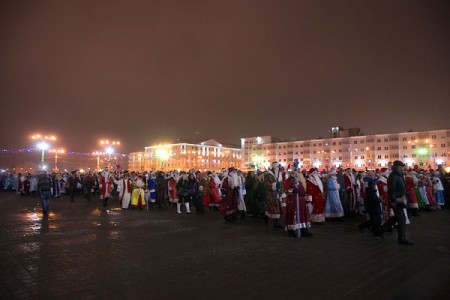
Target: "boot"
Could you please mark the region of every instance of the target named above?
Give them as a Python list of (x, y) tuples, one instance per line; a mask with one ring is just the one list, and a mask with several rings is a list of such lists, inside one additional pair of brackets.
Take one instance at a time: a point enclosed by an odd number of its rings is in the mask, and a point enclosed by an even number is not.
[(244, 211), (240, 211), (240, 216), (241, 220), (244, 220), (246, 217), (246, 212)]
[(308, 228), (302, 228), (300, 229), (301, 233), (301, 237), (308, 237), (312, 236), (311, 232), (310, 234)]
[(280, 220), (278, 219), (273, 219), (273, 227), (279, 229), (280, 229), (284, 227), (280, 224)]
[(189, 214), (191, 213), (190, 208), (190, 203), (188, 202), (185, 203), (186, 209), (187, 210), (186, 213)]
[(181, 203), (177, 203), (177, 213), (180, 214), (181, 214), (181, 209), (180, 211), (181, 207)]
[(288, 236), (291, 237), (297, 237), (296, 232), (295, 230), (288, 230), (287, 233), (288, 231)]

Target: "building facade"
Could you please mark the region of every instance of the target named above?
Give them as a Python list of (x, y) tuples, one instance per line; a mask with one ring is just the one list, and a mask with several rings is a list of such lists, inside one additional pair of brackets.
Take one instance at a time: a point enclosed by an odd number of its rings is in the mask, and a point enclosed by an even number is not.
[(145, 147), (145, 152), (138, 152), (130, 153), (129, 158), (129, 171), (168, 170), (187, 170), (191, 169), (202, 170), (219, 170), (223, 168), (235, 167), (240, 169), (241, 165), (241, 149), (236, 147), (227, 147), (216, 141), (211, 139), (200, 143), (194, 143), (182, 142), (169, 144), (155, 145)]
[(435, 130), (414, 132), (410, 131), (401, 133), (366, 135), (361, 135), (360, 130), (356, 128), (346, 129), (339, 127), (331, 127), (329, 138), (323, 138), (300, 141), (281, 141), (270, 136), (241, 138), (242, 158), (242, 169), (267, 168), (274, 161), (278, 161), (282, 165), (287, 166), (297, 159), (300, 163), (300, 167), (305, 168), (315, 167), (321, 169), (343, 166), (358, 169), (373, 169), (381, 167), (389, 167), (394, 160), (401, 160), (408, 166), (419, 165), (425, 167), (434, 167), (440, 164), (448, 168), (450, 151), (450, 129)]

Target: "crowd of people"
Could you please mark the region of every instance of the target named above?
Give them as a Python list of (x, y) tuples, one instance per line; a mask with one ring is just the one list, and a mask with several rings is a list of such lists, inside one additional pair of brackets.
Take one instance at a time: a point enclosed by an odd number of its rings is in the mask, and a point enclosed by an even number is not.
[(45, 170), (39, 174), (3, 174), (0, 181), (0, 187), (4, 190), (14, 191), (23, 196), (40, 195), (44, 216), (48, 214), (50, 198), (58, 198), (66, 194), (72, 202), (79, 195), (83, 195), (89, 201), (98, 196), (104, 207), (108, 206), (109, 199), (115, 197), (123, 210), (161, 208), (169, 206), (176, 206), (176, 214), (190, 214), (192, 204), (197, 214), (203, 214), (207, 211), (218, 211), (227, 222), (253, 217), (261, 218), (267, 224), (276, 228), (284, 228), (290, 237), (309, 237), (311, 224), (320, 225), (331, 219), (342, 221), (344, 217), (362, 215), (368, 219), (357, 227), (361, 233), (368, 228), (376, 238), (383, 238), (384, 231), (392, 231), (393, 227), (398, 227), (399, 235), (399, 243), (412, 245), (407, 239), (405, 225), (409, 223), (409, 216), (418, 216), (420, 210), (433, 211), (438, 210), (449, 204), (450, 176), (441, 165), (437, 170), (430, 169), (425, 170), (417, 166), (407, 169), (401, 161), (395, 161), (390, 169), (386, 168), (371, 170), (357, 171), (353, 169), (333, 168), (319, 171), (315, 168), (299, 170), (297, 160), (285, 168), (275, 161), (270, 169), (244, 172), (232, 167), (218, 171), (163, 171), (145, 172), (111, 171), (106, 167), (100, 173), (92, 172), (82, 174), (78, 171), (48, 174)]

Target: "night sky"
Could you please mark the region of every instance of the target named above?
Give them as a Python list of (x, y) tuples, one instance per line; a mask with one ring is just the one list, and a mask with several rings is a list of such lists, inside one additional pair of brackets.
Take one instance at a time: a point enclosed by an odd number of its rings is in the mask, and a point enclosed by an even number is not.
[(214, 138), (223, 143), (240, 144), (240, 137), (271, 135), (282, 138), (308, 139), (326, 135), (330, 126), (359, 127), (367, 134), (450, 128), (450, 1), (243, 1), (167, 1), (136, 0), (132, 1), (68, 1), (0, 1), (0, 91), (1, 107), (0, 148), (12, 149), (33, 146), (28, 136), (35, 132), (56, 134), (59, 138), (58, 145), (72, 151), (88, 152), (101, 149), (97, 142), (103, 136), (122, 141), (121, 152), (140, 151), (149, 144), (180, 138), (199, 140)]

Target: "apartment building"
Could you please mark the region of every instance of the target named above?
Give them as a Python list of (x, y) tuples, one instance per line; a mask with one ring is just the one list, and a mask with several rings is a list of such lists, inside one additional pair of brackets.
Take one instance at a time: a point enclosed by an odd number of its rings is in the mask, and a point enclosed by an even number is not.
[(182, 142), (154, 145), (146, 147), (144, 152), (138, 152), (130, 153), (129, 158), (129, 167), (130, 171), (161, 170), (187, 170), (191, 169), (210, 170), (219, 170), (223, 168), (235, 167), (240, 169), (241, 165), (241, 149), (236, 147), (222, 145), (222, 144), (213, 139), (198, 143)]
[(343, 166), (358, 169), (388, 167), (395, 160), (401, 160), (408, 166), (418, 165), (435, 167), (440, 164), (445, 166), (449, 165), (450, 145), (450, 129), (424, 131), (369, 135), (362, 135), (358, 128), (344, 129), (340, 127), (332, 127), (328, 138), (322, 138), (299, 141), (284, 141), (268, 136), (241, 138), (242, 158), (242, 169), (268, 168), (273, 161), (278, 161), (282, 165), (286, 166), (293, 163), (294, 159), (298, 159), (302, 168), (308, 168), (315, 167), (321, 169)]

